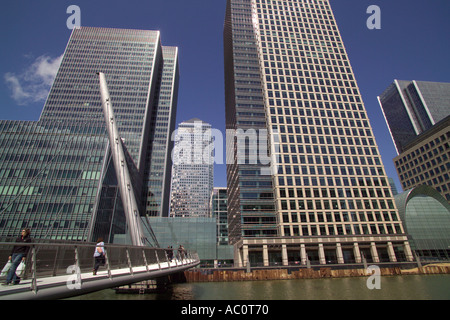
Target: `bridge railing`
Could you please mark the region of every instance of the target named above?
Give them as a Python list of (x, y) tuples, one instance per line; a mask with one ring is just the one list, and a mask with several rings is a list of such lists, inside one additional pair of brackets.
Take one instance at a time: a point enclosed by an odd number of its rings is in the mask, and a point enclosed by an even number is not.
[[(79, 273), (92, 273), (94, 265), (94, 254), (97, 243), (75, 242), (53, 243), (26, 243), (0, 242), (0, 271), (7, 262), (15, 245), (24, 246), (28, 246), (29, 250), (26, 260), (26, 269), (20, 280), (31, 280), (31, 290), (35, 289), (37, 279), (42, 278), (53, 277), (65, 275), (66, 276), (75, 270)], [(107, 272), (110, 277), (112, 271), (120, 269), (126, 269), (132, 274), (134, 267), (146, 267), (148, 272), (150, 267), (158, 266), (171, 267), (166, 249), (158, 248), (129, 246), (125, 245), (105, 244), (105, 265), (100, 269)], [(172, 264), (176, 266), (189, 263), (193, 260), (199, 260), (196, 252), (184, 251), (180, 257), (174, 249)]]

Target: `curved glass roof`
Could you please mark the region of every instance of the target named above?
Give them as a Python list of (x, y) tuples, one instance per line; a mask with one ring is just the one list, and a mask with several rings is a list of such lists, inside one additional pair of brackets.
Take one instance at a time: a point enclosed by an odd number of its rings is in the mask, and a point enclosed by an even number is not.
[(412, 240), (411, 244), (413, 249), (418, 250), (450, 250), (450, 204), (434, 189), (428, 186), (424, 185), (412, 189), (396, 196), (395, 198), (401, 219), (404, 223), (405, 231), (411, 236)]

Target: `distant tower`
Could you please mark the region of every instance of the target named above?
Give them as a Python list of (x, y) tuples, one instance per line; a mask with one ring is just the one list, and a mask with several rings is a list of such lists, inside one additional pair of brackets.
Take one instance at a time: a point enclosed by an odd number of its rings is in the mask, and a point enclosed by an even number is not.
[(213, 138), (211, 132), (211, 125), (198, 119), (190, 119), (192, 120), (180, 123), (175, 137), (175, 146), (174, 146), (172, 187), (171, 200), (171, 216), (178, 217), (211, 217), (209, 206), (211, 194), (213, 187), (214, 168), (213, 147)]
[(445, 83), (418, 81), (403, 81), (395, 80), (378, 98), (393, 140), (397, 150), (398, 156), (393, 159), (403, 190), (409, 190), (424, 185), (432, 186), (450, 203), (450, 161), (448, 151), (450, 140), (450, 83)]
[(378, 98), (381, 107), (391, 134), (394, 143), (399, 154), (403, 152), (406, 145), (422, 133), (450, 115), (450, 83), (446, 83), (419, 81), (409, 81), (395, 80)]

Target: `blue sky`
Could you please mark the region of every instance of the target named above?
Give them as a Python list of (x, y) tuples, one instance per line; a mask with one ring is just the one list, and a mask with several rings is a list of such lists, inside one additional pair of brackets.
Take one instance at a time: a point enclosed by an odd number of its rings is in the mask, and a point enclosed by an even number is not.
[[(162, 45), (179, 46), (180, 84), (177, 123), (196, 117), (210, 123), (212, 127), (224, 131), (225, 125), (222, 34), (226, 0), (85, 0), (81, 1), (75, 0), (2, 0), (0, 15), (0, 37), (2, 45), (0, 51), (0, 119), (21, 120), (37, 120), (43, 107), (53, 74), (64, 51), (71, 32), (65, 24), (70, 15), (66, 13), (67, 7), (74, 4), (81, 8), (81, 24), (85, 26), (161, 30)], [(392, 161), (396, 153), (376, 97), (395, 79), (450, 82), (450, 0), (330, 0), (352, 66), (381, 152), (388, 176), (393, 177), (399, 189), (398, 179)], [(381, 30), (369, 30), (365, 24), (370, 15), (365, 12), (370, 5), (378, 5), (381, 10)], [(226, 186), (225, 165), (215, 165), (215, 186)]]

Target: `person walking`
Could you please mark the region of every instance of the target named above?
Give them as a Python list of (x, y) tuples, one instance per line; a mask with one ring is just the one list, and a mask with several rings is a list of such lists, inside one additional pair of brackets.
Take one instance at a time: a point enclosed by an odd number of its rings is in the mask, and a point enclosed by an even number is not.
[[(6, 282), (3, 284), (8, 285), (12, 284), (14, 285), (20, 283), (20, 278), (16, 274), (16, 270), (19, 265), (22, 261), (26, 262), (25, 261), (30, 248), (30, 246), (26, 245), (18, 245), (20, 244), (14, 246), (9, 259), (12, 263), (7, 275)], [(16, 239), (15, 243), (32, 243), (31, 236), (30, 237), (31, 232), (29, 228), (25, 228), (21, 230), (21, 235)]]
[(168, 246), (167, 251), (167, 256), (170, 262), (172, 262), (173, 256), (173, 250), (172, 246)]
[(98, 238), (97, 243), (94, 254), (94, 258), (95, 262), (93, 271), (93, 275), (96, 275), (98, 270), (100, 266), (105, 264), (105, 258), (104, 245), (103, 238), (99, 237), (101, 238)]
[(184, 248), (180, 243), (178, 250), (179, 259), (181, 262), (184, 258)]

